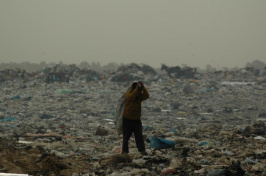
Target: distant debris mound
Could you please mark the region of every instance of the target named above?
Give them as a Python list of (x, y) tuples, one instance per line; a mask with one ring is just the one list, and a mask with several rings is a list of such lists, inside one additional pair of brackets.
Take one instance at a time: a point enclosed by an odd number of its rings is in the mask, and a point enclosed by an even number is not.
[(252, 63), (248, 63), (247, 62), (246, 67), (256, 68), (254, 69), (264, 69), (266, 66), (266, 64), (258, 60), (254, 60)]
[(182, 68), (178, 66), (170, 67), (169, 67), (164, 64), (161, 65), (161, 70), (165, 70), (167, 73), (169, 77), (174, 78), (178, 78), (182, 77), (187, 78), (194, 78), (194, 76), (197, 70), (196, 68), (193, 68), (186, 66)]
[(143, 77), (152, 76), (150, 77), (158, 75), (157, 74), (157, 72), (151, 67), (147, 65), (143, 64), (139, 64), (131, 63), (131, 64), (123, 66), (121, 66), (117, 69), (116, 74), (112, 76), (111, 81), (117, 82), (132, 81), (137, 80), (141, 80), (145, 78)]
[(142, 74), (148, 74), (157, 75), (157, 72), (150, 66), (145, 64), (141, 64), (139, 65), (135, 63), (131, 63), (131, 64), (126, 66), (122, 66), (117, 69), (118, 73), (119, 71), (126, 72), (130, 71), (132, 72), (136, 72), (140, 71), (144, 73)]
[(87, 68), (81, 69), (74, 64), (68, 65), (60, 65), (58, 64), (52, 67), (46, 67), (43, 72), (45, 73), (46, 77), (46, 83), (60, 82), (64, 82), (68, 83), (69, 82), (71, 78), (79, 78), (84, 80), (85, 78), (86, 82), (88, 82), (92, 81), (96, 81), (102, 78), (101, 74), (93, 70), (85, 69)]

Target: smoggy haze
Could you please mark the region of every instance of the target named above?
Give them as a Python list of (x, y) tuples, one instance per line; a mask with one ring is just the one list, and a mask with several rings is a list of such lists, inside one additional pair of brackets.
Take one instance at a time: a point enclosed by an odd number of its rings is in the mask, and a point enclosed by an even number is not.
[(26, 61), (39, 63), (39, 61), (73, 63), (98, 61), (103, 65), (111, 62), (124, 63), (134, 62), (148, 64), (154, 67), (159, 67), (162, 62), (171, 65), (177, 65), (186, 64), (192, 66), (206, 67), (207, 63), (217, 67), (241, 67), (254, 60), (260, 60), (266, 63), (266, 0), (260, 0), (174, 0), (159, 1), (155, 0), (136, 0), (132, 1), (120, 0), (103, 1), (99, 0), (45, 0), (41, 1), (31, 0), (0, 0), (0, 62), (22, 62)]

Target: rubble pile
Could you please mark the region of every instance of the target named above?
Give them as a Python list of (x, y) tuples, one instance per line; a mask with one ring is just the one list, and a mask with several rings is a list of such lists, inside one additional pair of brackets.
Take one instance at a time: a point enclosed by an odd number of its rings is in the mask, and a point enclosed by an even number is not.
[(94, 81), (102, 79), (102, 75), (96, 71), (84, 68), (85, 69), (81, 69), (75, 65), (74, 64), (70, 65), (60, 65), (58, 64), (52, 67), (46, 67), (43, 71), (44, 74), (45, 72), (45, 82), (47, 83), (60, 82), (64, 82), (69, 83), (70, 79), (71, 80), (77, 79), (84, 80), (87, 82)]
[[(32, 175), (151, 175), (206, 175), (210, 176), (231, 175), (266, 175), (266, 111), (265, 106), (266, 100), (265, 83), (261, 83), (261, 80), (266, 80), (266, 76), (252, 77), (240, 76), (238, 79), (229, 73), (226, 78), (222, 73), (209, 73), (197, 75), (197, 79), (175, 79), (165, 76), (151, 80), (149, 74), (139, 72), (140, 79), (146, 80), (145, 84), (150, 94), (150, 99), (144, 102), (142, 106), (142, 114), (143, 134), (148, 155), (143, 155), (137, 151), (134, 134), (129, 141), (129, 155), (121, 155), (122, 136), (117, 135), (114, 123), (115, 110), (117, 102), (129, 86), (128, 82), (114, 82), (109, 79), (101, 79), (88, 82), (81, 79), (70, 79), (69, 83), (63, 82), (55, 82), (48, 84), (37, 79), (26, 81), (22, 79), (8, 80), (1, 83), (0, 122), (0, 173), (16, 173)], [(121, 76), (119, 71), (116, 76)]]
[(183, 77), (184, 78), (194, 78), (194, 76), (196, 73), (197, 69), (195, 68), (193, 68), (186, 66), (182, 68), (178, 66), (173, 67), (169, 67), (164, 64), (162, 64), (161, 69), (162, 70), (166, 71), (169, 77), (179, 78)]
[(130, 63), (132, 64), (121, 66), (117, 69), (117, 70), (114, 75), (111, 75), (110, 80), (114, 82), (127, 82), (137, 80), (141, 80), (145, 78), (145, 80), (155, 80), (157, 77), (157, 73), (153, 68), (148, 65), (144, 64), (140, 64)]

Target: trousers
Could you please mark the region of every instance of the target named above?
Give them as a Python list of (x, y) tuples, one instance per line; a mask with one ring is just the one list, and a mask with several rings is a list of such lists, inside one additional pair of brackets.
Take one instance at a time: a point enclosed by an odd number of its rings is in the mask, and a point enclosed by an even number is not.
[(128, 142), (132, 134), (134, 133), (136, 144), (137, 147), (139, 152), (144, 152), (145, 150), (145, 146), (143, 138), (142, 129), (142, 125), (141, 120), (131, 120), (123, 118), (123, 138), (122, 153), (129, 153)]

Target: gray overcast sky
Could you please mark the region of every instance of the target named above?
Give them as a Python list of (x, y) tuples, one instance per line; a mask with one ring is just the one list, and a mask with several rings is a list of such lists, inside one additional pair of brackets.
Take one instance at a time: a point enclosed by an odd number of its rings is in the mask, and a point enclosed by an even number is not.
[(26, 61), (39, 63), (41, 61), (51, 62), (78, 63), (82, 61), (98, 61), (103, 65), (111, 62), (124, 63), (144, 63), (158, 68), (162, 62), (168, 65), (179, 65), (186, 64), (190, 66), (206, 67), (207, 63), (219, 68), (236, 66), (241, 67), (254, 60), (260, 60), (266, 63), (266, 0), (260, 0), (134, 0), (50, 0), (0, 0), (0, 62), (22, 62)]

